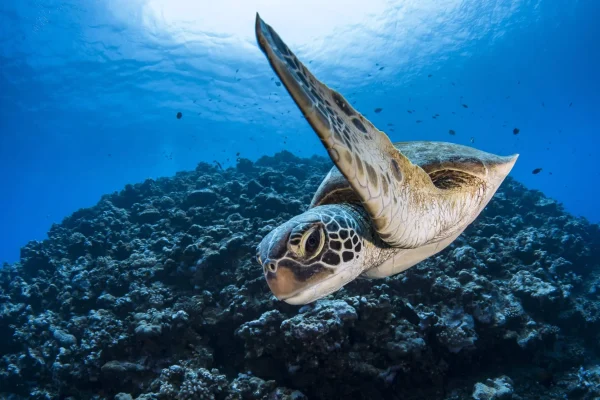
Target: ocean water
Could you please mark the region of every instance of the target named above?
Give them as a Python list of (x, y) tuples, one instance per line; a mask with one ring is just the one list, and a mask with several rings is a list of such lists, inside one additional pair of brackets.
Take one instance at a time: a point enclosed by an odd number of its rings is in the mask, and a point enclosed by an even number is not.
[[(88, 1), (10, 1), (0, 3), (0, 261), (7, 260), (0, 269), (0, 397), (12, 399), (195, 399), (243, 400), (515, 399), (600, 399), (600, 212), (597, 207), (599, 124), (600, 3), (592, 1), (265, 1), (114, 0)], [(328, 205), (304, 212), (333, 163), (256, 43), (254, 25), (257, 11), (316, 76), (336, 90), (394, 141), (450, 141), (502, 155), (521, 154), (514, 168), (483, 212), (457, 238), (414, 250), (391, 248), (378, 241), (365, 210), (357, 205)], [(413, 266), (414, 256), (447, 247)], [(263, 50), (274, 33), (262, 24)], [(433, 215), (419, 216), (417, 230)], [(270, 45), (286, 50), (276, 39)]]
[(193, 169), (198, 161), (217, 161), (224, 167), (235, 165), (237, 154), (252, 160), (285, 149), (299, 155), (325, 154), (320, 143), (264, 59), (254, 40), (253, 21), (256, 10), (273, 25), (319, 78), (343, 94), (393, 140), (446, 140), (501, 154), (522, 154), (511, 175), (528, 187), (538, 189), (563, 203), (570, 212), (598, 223), (600, 214), (595, 197), (600, 176), (597, 166), (600, 97), (598, 3), (592, 0), (570, 1), (397, 1), (308, 3), (223, 1), (218, 7), (203, 1), (169, 0), (101, 1), (85, 4), (75, 1), (3, 1), (0, 6), (0, 177), (0, 260), (17, 261), (20, 247), (29, 240), (45, 238), (49, 227), (80, 207), (93, 205), (101, 196), (148, 177), (170, 176), (179, 170)]

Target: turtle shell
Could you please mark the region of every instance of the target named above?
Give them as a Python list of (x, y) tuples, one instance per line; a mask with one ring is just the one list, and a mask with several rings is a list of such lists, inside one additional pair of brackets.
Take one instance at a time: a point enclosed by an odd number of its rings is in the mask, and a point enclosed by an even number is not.
[[(471, 147), (445, 142), (417, 141), (397, 142), (393, 145), (399, 150), (414, 164), (419, 166), (429, 175), (434, 185), (440, 189), (447, 189), (461, 187), (462, 183), (475, 177), (489, 184), (495, 184), (495, 180), (502, 180), (505, 176), (504, 170), (511, 168), (515, 160), (513, 156), (504, 157), (485, 152)], [(313, 197), (310, 208), (327, 204), (352, 203), (360, 203), (360, 198), (354, 191), (346, 179), (335, 165), (324, 179)]]

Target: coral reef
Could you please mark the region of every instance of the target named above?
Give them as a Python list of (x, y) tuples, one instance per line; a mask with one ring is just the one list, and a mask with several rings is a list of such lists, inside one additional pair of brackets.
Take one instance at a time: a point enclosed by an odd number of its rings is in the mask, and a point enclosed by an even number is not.
[(591, 399), (600, 397), (600, 228), (565, 213), (558, 203), (508, 178), (481, 216), (446, 250), (399, 275), (382, 280), (358, 279), (327, 298), (305, 306), (293, 306), (274, 300), (254, 259), (256, 244), (274, 227), (304, 210), (332, 163), (322, 157), (303, 158), (284, 152), (252, 162), (241, 158), (236, 167), (224, 170), (202, 163), (193, 171), (125, 187), (121, 192), (103, 196), (96, 206), (78, 211), (50, 229), (47, 240), (30, 242), (22, 249), (20, 262), (0, 268), (0, 397), (15, 399), (224, 399), (228, 400), (291, 399)]

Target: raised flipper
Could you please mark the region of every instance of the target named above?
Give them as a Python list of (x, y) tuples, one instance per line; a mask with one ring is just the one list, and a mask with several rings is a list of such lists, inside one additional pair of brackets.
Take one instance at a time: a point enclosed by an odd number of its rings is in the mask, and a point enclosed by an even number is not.
[[(414, 164), (394, 146), (386, 134), (379, 130), (359, 113), (338, 93), (317, 80), (312, 74), (297, 58), (274, 30), (256, 14), (256, 34), (259, 45), (266, 55), (271, 65), (306, 118), (320, 138), (334, 163), (350, 184), (372, 220), (373, 226), (383, 240), (392, 246), (402, 248), (414, 248), (450, 237), (468, 221), (472, 220), (472, 214), (485, 198), (485, 180), (475, 175), (463, 174), (457, 178), (459, 182), (442, 189), (436, 187), (428, 174), (420, 167)], [(453, 180), (452, 176), (443, 179)]]

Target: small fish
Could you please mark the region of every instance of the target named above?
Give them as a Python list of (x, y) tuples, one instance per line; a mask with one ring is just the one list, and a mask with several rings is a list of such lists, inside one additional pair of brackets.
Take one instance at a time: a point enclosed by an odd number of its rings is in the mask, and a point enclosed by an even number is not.
[(463, 104), (462, 105), (464, 108), (468, 108), (468, 105), (467, 104)]
[(182, 114), (181, 112), (177, 112), (176, 117), (177, 119), (181, 119), (182, 118)]
[(428, 78), (430, 78), (434, 75), (430, 74), (429, 73)]
[(520, 133), (520, 129), (518, 128), (514, 128), (513, 130), (513, 134), (516, 135)]
[(276, 86), (280, 87), (281, 86), (281, 82), (277, 81), (275, 82)]
[(455, 83), (453, 82), (451, 82), (452, 86), (455, 86)]
[(450, 129), (449, 132), (449, 134), (454, 136), (456, 133), (454, 130)]
[(236, 155), (236, 157), (239, 157), (240, 156), (240, 152), (237, 152)]
[(416, 123), (420, 123), (423, 121), (421, 120), (416, 120)]
[(374, 109), (375, 114), (376, 113), (380, 113), (383, 109), (384, 108), (378, 108), (380, 107)]
[(475, 138), (473, 137), (471, 137), (470, 140), (471, 143), (475, 143)]
[(573, 104), (572, 101), (569, 105), (570, 108)]
[(533, 170), (532, 173), (533, 174), (535, 175), (536, 174), (540, 173), (542, 170), (542, 168), (537, 168)]
[(410, 114), (412, 114), (413, 110), (408, 110), (406, 111)]
[(380, 71), (384, 69), (386, 67), (382, 66), (379, 68)]
[(218, 161), (214, 160), (213, 159), (213, 163), (215, 163), (217, 167), (221, 170), (223, 170), (222, 166)]

